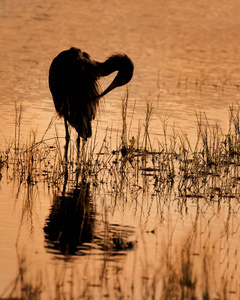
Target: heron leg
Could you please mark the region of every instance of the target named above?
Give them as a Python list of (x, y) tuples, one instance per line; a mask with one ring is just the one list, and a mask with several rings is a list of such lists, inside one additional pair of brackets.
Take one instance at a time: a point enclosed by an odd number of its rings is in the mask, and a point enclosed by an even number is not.
[(65, 140), (66, 138), (65, 150), (64, 159), (65, 157), (65, 162), (67, 162), (67, 159), (68, 149), (70, 137), (69, 133), (68, 128), (67, 120), (64, 118), (65, 129), (66, 133)]
[[(82, 180), (85, 180), (85, 168), (83, 163), (80, 164), (80, 157), (81, 159), (81, 162), (84, 162), (86, 159), (85, 147), (86, 143), (87, 140), (83, 138), (82, 141), (81, 150), (80, 147), (80, 137), (78, 134), (77, 143), (77, 162), (79, 167), (77, 168), (76, 177), (76, 181), (78, 185), (78, 180), (80, 172), (81, 172), (82, 178)], [(81, 153), (81, 157), (80, 156), (80, 151)]]

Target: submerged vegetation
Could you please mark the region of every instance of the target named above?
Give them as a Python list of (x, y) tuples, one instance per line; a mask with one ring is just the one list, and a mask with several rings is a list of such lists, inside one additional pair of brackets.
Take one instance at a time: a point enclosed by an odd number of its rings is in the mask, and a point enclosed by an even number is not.
[[(240, 152), (240, 106), (230, 106), (229, 111), (229, 128), (227, 134), (223, 133), (218, 125), (210, 125), (205, 114), (196, 114), (197, 122), (197, 135), (196, 144), (192, 145), (186, 136), (173, 130), (172, 136), (167, 135), (167, 121), (162, 119), (163, 138), (153, 145), (149, 131), (153, 106), (147, 102), (146, 116), (143, 126), (144, 130), (139, 126), (138, 134), (132, 135), (127, 120), (128, 97), (122, 101), (122, 118), (123, 124), (121, 136), (114, 146), (111, 135), (108, 130), (100, 146), (97, 140), (97, 134), (82, 147), (79, 157), (77, 157), (75, 141), (71, 141), (68, 161), (64, 159), (62, 142), (57, 133), (55, 138), (37, 141), (35, 132), (31, 133), (27, 142), (23, 144), (20, 133), (22, 112), (20, 106), (16, 106), (16, 119), (15, 140), (0, 155), (0, 174), (17, 183), (17, 197), (22, 189), (28, 191), (22, 214), (31, 212), (33, 205), (35, 188), (40, 185), (53, 195), (53, 203), (44, 226), (46, 250), (67, 260), (72, 256), (77, 255), (86, 257), (81, 269), (62, 270), (55, 275), (50, 289), (44, 281), (44, 271), (38, 272), (35, 278), (29, 277), (27, 259), (24, 255), (18, 255), (19, 271), (13, 284), (6, 288), (1, 297), (16, 299), (43, 299), (46, 295), (50, 299), (96, 299), (100, 297), (111, 299), (225, 299), (239, 297), (238, 246), (234, 244), (234, 239), (239, 236)], [(110, 217), (113, 212), (119, 210), (133, 210), (140, 224), (140, 229), (111, 223)], [(220, 230), (219, 238), (212, 238), (213, 220), (223, 218), (223, 226)], [(179, 220), (189, 215), (191, 220), (184, 233), (177, 232), (176, 225)], [(153, 256), (148, 253), (145, 240), (148, 236), (156, 244), (151, 246)], [(150, 216), (156, 223), (150, 228), (145, 226)], [(124, 256), (125, 260), (114, 261), (110, 258), (117, 255)], [(101, 257), (100, 263), (94, 263), (93, 255)], [(160, 240), (161, 229), (165, 232), (166, 239)], [(97, 210), (98, 205), (102, 207), (101, 211)], [(128, 261), (127, 256), (131, 256), (131, 262)]]

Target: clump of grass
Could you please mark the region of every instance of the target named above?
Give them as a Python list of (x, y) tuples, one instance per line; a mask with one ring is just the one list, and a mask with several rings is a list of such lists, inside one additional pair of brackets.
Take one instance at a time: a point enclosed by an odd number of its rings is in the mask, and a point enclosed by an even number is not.
[(231, 106), (229, 110), (229, 131), (225, 136), (218, 125), (210, 126), (206, 116), (201, 114), (197, 115), (197, 142), (193, 147), (187, 137), (174, 131), (171, 137), (167, 137), (167, 125), (168, 119), (161, 119), (163, 130), (163, 141), (158, 141), (158, 148), (154, 150), (149, 129), (153, 108), (151, 104), (147, 103), (146, 115), (142, 137), (139, 130), (138, 135), (131, 135), (127, 127), (127, 115), (128, 93), (122, 103), (122, 117), (123, 123), (121, 140), (115, 149), (111, 149), (107, 131), (98, 152), (96, 152), (97, 146), (96, 135), (82, 148), (77, 158), (76, 145), (72, 140), (70, 144), (70, 151), (69, 161), (65, 163), (63, 157), (61, 143), (58, 134), (51, 140), (45, 140), (44, 136), (39, 142), (36, 138), (36, 132), (32, 131), (26, 144), (20, 143), (20, 127), (22, 115), (22, 106), (16, 106), (16, 121), (14, 149), (9, 146), (7, 150), (1, 152), (0, 166), (1, 170), (5, 166), (12, 166), (14, 180), (18, 180), (20, 186), (24, 184), (33, 186), (39, 182), (45, 182), (48, 188), (61, 189), (66, 181), (74, 183), (76, 179), (80, 182), (90, 180), (96, 186), (103, 183), (120, 190), (124, 187), (123, 180), (144, 190), (151, 177), (155, 193), (163, 194), (165, 190), (169, 193), (177, 193), (177, 197), (182, 204), (186, 203), (188, 198), (203, 198), (210, 201), (220, 201), (224, 198), (231, 198), (239, 195), (238, 183), (240, 176), (239, 164), (240, 132), (239, 116), (240, 108)]
[[(110, 144), (107, 131), (98, 152), (96, 153), (97, 144), (96, 135), (81, 149), (79, 158), (77, 156), (75, 143), (71, 140), (69, 161), (65, 165), (62, 153), (60, 139), (57, 134), (52, 145), (49, 140), (36, 141), (36, 132), (31, 133), (26, 144), (21, 145), (19, 138), (20, 129), (15, 128), (16, 138), (13, 155), (10, 148), (2, 153), (1, 168), (13, 159), (13, 178), (18, 179), (20, 185), (25, 184), (34, 185), (40, 182), (46, 183), (49, 188), (60, 189), (66, 181), (74, 183), (77, 177), (80, 182), (90, 180), (96, 186), (103, 183), (120, 191), (124, 186), (123, 182), (128, 182), (126, 186), (130, 187), (128, 183), (140, 187), (144, 191), (151, 177), (155, 192), (160, 194), (177, 192), (177, 197), (182, 204), (186, 203), (188, 198), (203, 198), (210, 201), (221, 201), (221, 199), (234, 197), (239, 195), (238, 181), (240, 177), (239, 170), (239, 154), (240, 141), (239, 108), (230, 107), (229, 130), (225, 136), (218, 125), (211, 127), (205, 115), (197, 114), (197, 141), (194, 147), (190, 144), (187, 136), (177, 133), (174, 129), (172, 137), (167, 137), (167, 119), (160, 119), (163, 126), (163, 141), (158, 143), (158, 149), (153, 148), (149, 131), (149, 126), (153, 109), (152, 105), (148, 103), (146, 113), (143, 136), (139, 132), (137, 136), (131, 135), (127, 127), (127, 95), (122, 104), (122, 110), (123, 126), (120, 145), (113, 149), (108, 148)], [(16, 126), (20, 126), (21, 112), (19, 107), (18, 121)]]

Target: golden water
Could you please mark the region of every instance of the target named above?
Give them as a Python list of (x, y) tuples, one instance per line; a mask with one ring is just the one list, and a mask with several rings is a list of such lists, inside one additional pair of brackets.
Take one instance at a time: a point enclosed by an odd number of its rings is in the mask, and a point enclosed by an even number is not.
[[(134, 109), (131, 134), (136, 135), (140, 120), (144, 120), (147, 102), (152, 103), (154, 110), (150, 127), (152, 140), (162, 139), (162, 124), (159, 118), (168, 120), (168, 127), (171, 132), (173, 124), (177, 131), (187, 134), (193, 143), (196, 137), (196, 111), (206, 112), (210, 124), (219, 123), (225, 132), (228, 128), (228, 105), (238, 103), (240, 96), (240, 42), (239, 38), (240, 20), (239, 15), (240, 5), (237, 0), (207, 1), (174, 0), (112, 1), (95, 0), (87, 1), (67, 0), (69, 1), (14, 0), (8, 1), (0, 0), (0, 145), (2, 151), (14, 137), (15, 117), (15, 103), (22, 103), (21, 137), (23, 141), (28, 137), (30, 130), (37, 130), (37, 139), (40, 140), (55, 112), (48, 86), (48, 71), (51, 61), (59, 52), (72, 46), (78, 47), (89, 53), (95, 60), (104, 61), (109, 54), (116, 52), (124, 52), (133, 60), (135, 67), (134, 76), (129, 85), (129, 120)], [(29, 256), (36, 254), (41, 264), (55, 267), (59, 263), (44, 249), (43, 229), (52, 199), (41, 190), (36, 191), (33, 216), (27, 216), (27, 224), (21, 225), (22, 211), (22, 199), (26, 199), (26, 191), (19, 195), (17, 200), (14, 184), (3, 178), (1, 182), (0, 223), (1, 242), (0, 251), (0, 293), (16, 275), (17, 259), (15, 244), (19, 235), (21, 247)], [(104, 98), (100, 107), (100, 111), (93, 125), (98, 131), (97, 138), (99, 142), (103, 140), (106, 128), (112, 128), (112, 135), (119, 134), (121, 127), (121, 101), (127, 90), (123, 87), (115, 90)], [(132, 226), (137, 232), (143, 228), (152, 231), (157, 225), (155, 211), (148, 216), (132, 218), (135, 213), (134, 209), (122, 216), (119, 210), (111, 215), (112, 222)], [(60, 137), (65, 136), (62, 120), (57, 120), (47, 134), (47, 138), (55, 136), (55, 124)], [(174, 224), (181, 223), (182, 215), (166, 212), (165, 220), (170, 218)], [(148, 235), (147, 240), (149, 255), (155, 251), (156, 238)], [(224, 227), (224, 216), (217, 217), (219, 227)], [(234, 249), (238, 248), (239, 233), (233, 243)], [(74, 264), (81, 265), (83, 258), (74, 258)], [(127, 254), (127, 260), (134, 261), (134, 253)], [(159, 231), (166, 237), (165, 228), (163, 224)], [(102, 81), (103, 86), (109, 84), (107, 79)], [(217, 241), (218, 230), (213, 230)], [(189, 218), (186, 227), (191, 227)], [(212, 215), (216, 213), (213, 208)], [(208, 214), (206, 220), (210, 218)]]

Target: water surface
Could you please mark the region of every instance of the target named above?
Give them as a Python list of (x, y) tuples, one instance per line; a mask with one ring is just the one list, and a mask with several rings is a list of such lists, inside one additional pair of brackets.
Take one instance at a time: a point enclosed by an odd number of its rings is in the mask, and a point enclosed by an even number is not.
[[(240, 94), (240, 41), (237, 37), (240, 29), (239, 9), (240, 4), (236, 0), (208, 1), (157, 0), (129, 1), (80, 1), (72, 0), (66, 1), (14, 0), (8, 1), (0, 0), (0, 108), (1, 112), (0, 127), (0, 148), (4, 151), (15, 135), (15, 120), (16, 106), (22, 105), (21, 132), (21, 140), (26, 141), (31, 130), (36, 132), (36, 140), (40, 140), (55, 112), (48, 86), (48, 72), (51, 61), (59, 52), (73, 46), (78, 47), (89, 53), (94, 60), (104, 61), (111, 53), (124, 52), (133, 60), (135, 67), (134, 76), (129, 84), (128, 121), (133, 117), (131, 124), (132, 135), (137, 135), (139, 123), (143, 124), (146, 111), (146, 103), (152, 103), (154, 109), (150, 129), (152, 140), (163, 142), (162, 120), (167, 120), (170, 135), (173, 124), (177, 131), (187, 134), (192, 143), (196, 141), (196, 112), (206, 112), (210, 124), (219, 123), (225, 133), (228, 125), (228, 106), (238, 102)], [(18, 257), (15, 246), (18, 241), (21, 250), (31, 257), (36, 256), (40, 265), (58, 265), (54, 252), (45, 250), (54, 246), (44, 238), (44, 227), (55, 198), (43, 187), (35, 189), (30, 196), (28, 190), (18, 190), (17, 184), (5, 173), (1, 182), (0, 226), (1, 236), (0, 261), (1, 266), (0, 279), (1, 292), (16, 275)], [(142, 213), (149, 203), (140, 205), (137, 210), (134, 204), (129, 203), (129, 207), (122, 214), (121, 206), (116, 206), (116, 211), (111, 211), (111, 186), (108, 191), (103, 190), (93, 201), (99, 201), (93, 211), (97, 216), (96, 226), (98, 234), (97, 253), (101, 252), (102, 225), (101, 220), (95, 210), (99, 209), (106, 198), (108, 202), (110, 231), (117, 233), (116, 223), (129, 236), (136, 240), (136, 235), (143, 230), (153, 230), (160, 224), (160, 235), (156, 237), (150, 234), (146, 235), (149, 257), (155, 250), (156, 238), (169, 235), (169, 227), (158, 218), (159, 207), (153, 205), (150, 213)], [(115, 90), (104, 98), (100, 106), (100, 111), (93, 125), (95, 131), (97, 127), (97, 141), (101, 144), (107, 128), (111, 129), (112, 141), (121, 134), (121, 102), (126, 93), (126, 88), (122, 87)], [(55, 137), (57, 129), (59, 137), (65, 137), (63, 122), (57, 118), (45, 138)], [(169, 220), (173, 227), (184, 218), (176, 213), (177, 208), (173, 204), (173, 211), (162, 214), (164, 220)], [(130, 251), (125, 259), (134, 263), (134, 252)], [(81, 265), (84, 261), (81, 255), (79, 258), (74, 257), (74, 263)], [(184, 226), (191, 229), (192, 217), (188, 217)], [(105, 79), (100, 82), (105, 87), (111, 79)], [(23, 209), (28, 199), (31, 210)], [(218, 219), (220, 226), (224, 227), (221, 215)], [(151, 193), (142, 199), (150, 201)], [(181, 226), (176, 229), (177, 234), (182, 231)], [(55, 272), (50, 267), (49, 274)], [(209, 214), (204, 222), (209, 221)], [(213, 209), (212, 216), (217, 212)], [(62, 258), (58, 252), (57, 257)]]

